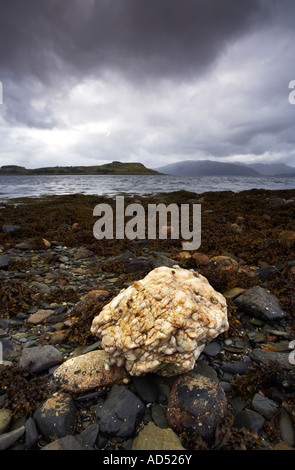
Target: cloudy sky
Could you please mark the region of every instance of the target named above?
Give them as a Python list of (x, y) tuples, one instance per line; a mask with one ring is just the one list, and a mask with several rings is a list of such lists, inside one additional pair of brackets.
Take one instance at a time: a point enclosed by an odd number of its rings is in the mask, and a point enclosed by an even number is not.
[(289, 82), (295, 79), (295, 0), (0, 0), (0, 79), (3, 91), (3, 102), (0, 106), (0, 165), (15, 164), (33, 168), (60, 165), (94, 165), (114, 161), (139, 161), (152, 168), (177, 161), (208, 159), (229, 162), (283, 162), (295, 166), (295, 106), (289, 102)]

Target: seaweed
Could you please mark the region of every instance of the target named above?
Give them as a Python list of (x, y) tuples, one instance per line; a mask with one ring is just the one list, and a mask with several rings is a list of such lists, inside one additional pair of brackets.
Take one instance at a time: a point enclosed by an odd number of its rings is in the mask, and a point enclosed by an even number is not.
[(25, 311), (35, 306), (37, 302), (34, 298), (34, 294), (38, 294), (38, 290), (24, 282), (19, 280), (13, 279), (4, 281), (0, 287), (0, 316), (3, 318), (9, 318), (14, 317), (17, 313)]
[(46, 381), (42, 381), (38, 376), (33, 375), (16, 365), (8, 366), (0, 365), (0, 380), (1, 392), (5, 394), (5, 398), (2, 404), (2, 408), (9, 408), (13, 413), (13, 419), (15, 420), (27, 415), (35, 410), (41, 401), (48, 397), (49, 393), (49, 389)]
[(230, 384), (232, 392), (248, 402), (251, 402), (256, 392), (262, 391), (266, 396), (270, 389), (270, 387), (274, 384), (277, 374), (280, 370), (282, 366), (278, 363), (274, 361), (270, 361), (267, 365), (255, 363), (251, 364), (245, 374), (231, 381)]

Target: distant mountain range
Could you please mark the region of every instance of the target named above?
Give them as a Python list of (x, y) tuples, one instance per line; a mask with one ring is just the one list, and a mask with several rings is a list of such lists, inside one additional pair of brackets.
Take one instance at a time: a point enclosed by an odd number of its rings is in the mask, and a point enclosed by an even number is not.
[(159, 172), (170, 175), (185, 176), (254, 176), (295, 176), (295, 168), (285, 164), (253, 164), (231, 163), (215, 162), (210, 160), (198, 161), (188, 160), (163, 166), (155, 169)]

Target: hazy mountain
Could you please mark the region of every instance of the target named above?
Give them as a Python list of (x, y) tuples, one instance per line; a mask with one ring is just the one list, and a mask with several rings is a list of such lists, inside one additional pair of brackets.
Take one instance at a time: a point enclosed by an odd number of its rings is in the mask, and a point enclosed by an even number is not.
[(203, 161), (199, 161), (187, 160), (189, 161), (184, 161), (166, 165), (155, 169), (158, 171), (165, 174), (181, 176), (213, 176), (217, 175), (219, 176), (223, 175), (240, 176), (260, 176), (260, 173), (251, 168), (247, 166), (233, 163), (229, 163), (215, 162), (208, 160)]
[(247, 164), (247, 166), (253, 169), (263, 175), (269, 176), (288, 175), (295, 175), (295, 168), (285, 164), (281, 163), (266, 164), (260, 163), (255, 163), (253, 164)]

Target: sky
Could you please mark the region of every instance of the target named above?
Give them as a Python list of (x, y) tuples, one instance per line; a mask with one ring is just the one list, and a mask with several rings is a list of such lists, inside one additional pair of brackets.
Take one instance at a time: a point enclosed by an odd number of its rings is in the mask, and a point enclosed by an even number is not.
[(295, 0), (5, 0), (1, 0), (0, 11), (0, 166), (12, 164), (33, 168), (49, 166), (98, 165), (114, 161), (139, 162), (151, 168), (186, 160), (211, 160), (227, 162), (260, 163), (280, 162), (295, 166), (295, 105), (289, 101), (289, 84), (295, 77)]

